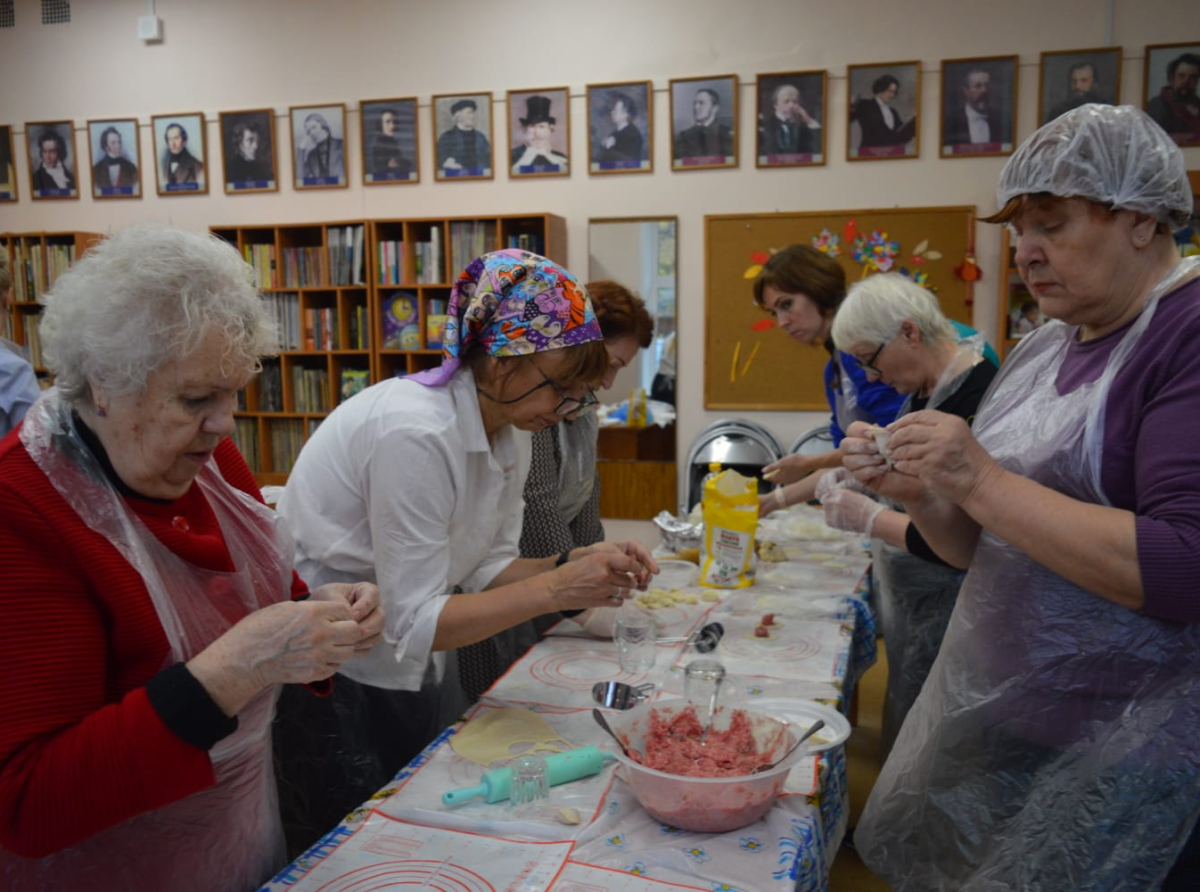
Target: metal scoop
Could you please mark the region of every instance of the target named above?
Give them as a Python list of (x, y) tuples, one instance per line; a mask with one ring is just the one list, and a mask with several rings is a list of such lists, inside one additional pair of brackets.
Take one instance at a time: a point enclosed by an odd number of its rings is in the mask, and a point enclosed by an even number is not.
[(623, 710), (632, 708), (651, 694), (656, 686), (652, 683), (647, 683), (635, 686), (616, 681), (596, 682), (592, 689), (593, 698), (599, 703), (607, 708)]

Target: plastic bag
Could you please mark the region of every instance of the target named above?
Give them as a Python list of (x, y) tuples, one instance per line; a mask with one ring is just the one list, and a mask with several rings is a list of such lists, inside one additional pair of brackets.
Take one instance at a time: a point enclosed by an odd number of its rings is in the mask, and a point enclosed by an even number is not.
[(721, 588), (741, 588), (753, 584), (755, 569), (754, 541), (758, 523), (758, 494), (756, 481), (733, 470), (727, 470), (707, 481), (703, 494), (703, 510), (705, 534), (705, 550), (700, 581), (703, 586)]

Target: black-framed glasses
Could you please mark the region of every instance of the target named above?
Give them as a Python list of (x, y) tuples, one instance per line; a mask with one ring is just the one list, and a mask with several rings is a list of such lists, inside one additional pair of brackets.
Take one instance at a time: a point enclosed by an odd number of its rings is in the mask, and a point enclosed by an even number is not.
[(867, 360), (858, 359), (856, 356), (855, 361), (859, 368), (864, 370), (873, 372), (877, 375), (882, 375), (882, 373), (874, 364), (882, 351), (890, 341), (881, 343)]
[(477, 391), (494, 402), (501, 404), (513, 404), (525, 399), (537, 391), (548, 386), (552, 388), (559, 397), (560, 401), (553, 410), (553, 414), (560, 416), (581, 415), (587, 414), (599, 404), (599, 400), (590, 386), (586, 388), (585, 394), (578, 398), (567, 395), (558, 384), (543, 371), (537, 364), (532, 363), (543, 379), (542, 383), (536, 385), (517, 397), (505, 400), (499, 400), (477, 386)]

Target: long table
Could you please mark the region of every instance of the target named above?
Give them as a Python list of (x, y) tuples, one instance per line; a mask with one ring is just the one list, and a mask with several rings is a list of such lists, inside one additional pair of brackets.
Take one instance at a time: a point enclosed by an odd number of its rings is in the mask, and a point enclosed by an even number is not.
[[(821, 891), (827, 889), (829, 869), (845, 829), (848, 800), (843, 747), (803, 760), (790, 772), (783, 793), (766, 816), (748, 827), (722, 834), (691, 833), (659, 823), (643, 811), (613, 762), (593, 777), (551, 787), (549, 798), (517, 806), (475, 800), (450, 809), (440, 802), (445, 790), (478, 784), (485, 768), (456, 754), (450, 739), (470, 724), (504, 716), (498, 710), (525, 709), (542, 718), (560, 747), (613, 744), (593, 722), (591, 688), (596, 681), (654, 682), (656, 699), (683, 695), (683, 666), (696, 655), (679, 643), (659, 645), (654, 668), (636, 677), (620, 671), (614, 643), (587, 635), (573, 622), (563, 621), (515, 664), (459, 723), (447, 729), (383, 789), (261, 889), (348, 892), (413, 885), (440, 891), (663, 892), (668, 889)], [(846, 710), (855, 682), (875, 660), (874, 622), (865, 600), (867, 559), (859, 537), (826, 529), (817, 510), (799, 507), (763, 520), (758, 539), (780, 543), (789, 560), (760, 565), (755, 585), (735, 591), (698, 587), (698, 568), (671, 562), (651, 585), (695, 597), (695, 602), (654, 611), (662, 637), (683, 636), (716, 619), (726, 632), (715, 654), (729, 672), (721, 702), (770, 711), (784, 701), (809, 698)], [(756, 638), (753, 631), (763, 613), (774, 613), (783, 623), (771, 639)], [(563, 809), (576, 810), (582, 822), (565, 824)], [(716, 592), (718, 601), (702, 600), (704, 592)]]

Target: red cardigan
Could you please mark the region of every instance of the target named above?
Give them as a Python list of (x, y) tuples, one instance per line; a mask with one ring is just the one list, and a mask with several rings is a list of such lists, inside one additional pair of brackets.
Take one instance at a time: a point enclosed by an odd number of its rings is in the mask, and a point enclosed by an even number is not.
[[(163, 668), (169, 647), (147, 591), (140, 577), (108, 541), (87, 528), (31, 459), (14, 432), (0, 441), (0, 722), (0, 846), (25, 857), (43, 857), (135, 815), (165, 805), (213, 785), (215, 779), (207, 751), (184, 741), (166, 726), (146, 695), (145, 684)], [(233, 570), (216, 518), (198, 486), (167, 504), (128, 497), (127, 503), (163, 544), (187, 561), (212, 570)], [(254, 477), (230, 440), (224, 440), (214, 455), (227, 482), (261, 499)], [(293, 574), (293, 597), (307, 591)]]

